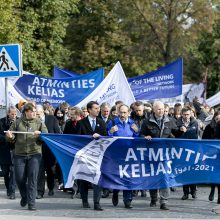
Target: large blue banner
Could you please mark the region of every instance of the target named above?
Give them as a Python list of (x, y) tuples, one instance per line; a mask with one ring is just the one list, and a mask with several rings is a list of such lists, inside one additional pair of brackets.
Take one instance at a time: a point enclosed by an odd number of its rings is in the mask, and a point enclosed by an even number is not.
[(60, 78), (62, 78), (75, 77), (80, 75), (74, 72), (72, 72), (56, 67), (54, 67), (53, 72), (53, 77), (57, 79)]
[(41, 137), (46, 143), (55, 155), (61, 167), (66, 187), (71, 187), (75, 179), (83, 179), (106, 188), (126, 190), (155, 189), (171, 187), (189, 184), (207, 183), (216, 183), (220, 184), (220, 141), (214, 140), (160, 139), (147, 140), (143, 138), (120, 138), (122, 137), (102, 138), (96, 140), (89, 136), (66, 135), (48, 134), (42, 134)]
[(32, 100), (39, 104), (41, 104), (46, 101), (49, 101), (52, 105), (56, 106), (63, 102), (67, 102), (73, 106), (77, 104), (90, 94), (102, 81), (104, 77), (104, 69), (102, 68), (92, 72), (82, 75), (77, 76), (79, 77), (71, 77), (59, 79), (47, 78), (35, 75), (24, 75), (16, 81), (14, 86), (17, 91), (23, 98)]
[(183, 62), (182, 58), (179, 59), (153, 72), (151, 72), (141, 76), (135, 77), (128, 79), (131, 88), (133, 93), (136, 100), (150, 100), (162, 98), (168, 98), (177, 96), (182, 94), (182, 86), (183, 66)]

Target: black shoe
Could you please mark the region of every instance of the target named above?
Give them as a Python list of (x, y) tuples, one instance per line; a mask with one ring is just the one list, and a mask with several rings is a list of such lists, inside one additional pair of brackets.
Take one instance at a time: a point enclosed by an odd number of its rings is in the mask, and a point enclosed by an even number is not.
[(146, 190), (141, 190), (141, 197), (147, 197)]
[(103, 211), (103, 208), (99, 205), (101, 204), (95, 204), (94, 206), (94, 210), (99, 211)]
[(196, 199), (197, 197), (197, 196), (196, 192), (194, 192), (191, 194), (193, 199)]
[(27, 199), (25, 198), (21, 198), (20, 203), (21, 207), (25, 207), (27, 204)]
[(112, 203), (115, 207), (116, 206), (118, 205), (118, 194), (114, 194), (113, 192)]
[(53, 196), (54, 195), (54, 191), (53, 190), (49, 190), (48, 195), (49, 196)]
[(7, 196), (9, 197), (10, 196), (10, 192), (7, 188)]
[(217, 199), (217, 204), (220, 204), (220, 198)]
[(155, 201), (151, 201), (150, 206), (151, 207), (156, 207), (156, 202)]
[(32, 211), (36, 211), (36, 207), (32, 205), (28, 205), (28, 210)]
[(186, 194), (184, 194), (181, 199), (183, 200), (187, 200), (188, 199), (188, 195)]
[(132, 192), (132, 196), (135, 197), (139, 196), (138, 195), (138, 190), (133, 190)]
[(103, 198), (108, 198), (109, 196), (109, 191), (104, 191), (102, 197)]
[(90, 206), (88, 202), (83, 202), (83, 208), (90, 208)]
[(163, 203), (162, 205), (161, 203), (160, 209), (165, 210), (169, 210), (169, 209), (165, 203)]
[(124, 201), (125, 208), (130, 209), (134, 207), (131, 205), (131, 201), (126, 201), (125, 203)]
[(43, 197), (43, 195), (38, 194), (36, 197), (36, 199), (42, 199)]
[(9, 197), (9, 199), (14, 200), (15, 200), (15, 194), (13, 192)]
[(214, 191), (211, 191), (209, 197), (209, 201), (213, 201), (214, 199)]

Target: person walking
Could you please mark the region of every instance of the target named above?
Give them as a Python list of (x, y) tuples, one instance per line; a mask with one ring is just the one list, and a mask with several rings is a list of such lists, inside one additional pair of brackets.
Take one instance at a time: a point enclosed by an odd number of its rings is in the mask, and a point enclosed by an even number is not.
[[(84, 135), (91, 135), (95, 138), (99, 138), (101, 136), (107, 136), (106, 127), (105, 123), (102, 119), (98, 118), (99, 112), (100, 112), (100, 108), (98, 103), (94, 101), (90, 101), (87, 105), (87, 109), (89, 114), (88, 116), (79, 121), (78, 121), (76, 129), (77, 130), (77, 134)], [(79, 185), (83, 206), (83, 208), (90, 208), (90, 206), (88, 202), (88, 194), (89, 182), (84, 180), (80, 180), (80, 187)], [(98, 211), (102, 211), (103, 210), (101, 206), (100, 205), (101, 192), (102, 188), (100, 186), (93, 184), (93, 194), (94, 210)]]
[[(40, 119), (36, 118), (36, 110), (35, 106), (31, 103), (24, 104), (23, 112), (22, 116), (12, 124), (6, 134), (9, 141), (15, 144), (14, 165), (16, 182), (21, 196), (20, 205), (24, 208), (28, 203), (28, 209), (32, 211), (36, 211), (36, 204), (35, 204), (37, 189), (37, 179), (40, 162), (41, 158), (42, 149), (42, 142), (40, 138), (40, 133), (47, 133), (47, 129), (44, 123)], [(18, 132), (20, 133), (13, 133)]]
[(6, 139), (4, 131), (7, 131), (13, 122), (17, 120), (17, 111), (15, 107), (11, 106), (12, 107), (9, 107), (7, 112), (7, 116), (1, 119), (0, 122), (0, 139), (2, 139), (0, 146), (0, 163), (4, 178), (4, 181), (9, 199), (15, 199), (15, 186), (16, 188), (14, 169), (14, 162), (13, 158), (14, 144), (12, 143), (7, 142)]
[[(130, 110), (128, 106), (124, 104), (121, 104), (118, 108), (118, 116), (114, 119), (108, 123), (107, 127), (108, 135), (111, 136), (131, 137), (135, 137), (139, 136), (139, 128), (129, 116), (130, 112)], [(133, 198), (132, 194), (132, 190), (123, 190), (123, 199), (125, 207), (125, 208), (129, 209), (133, 208), (131, 204)], [(118, 205), (118, 196), (119, 190), (113, 190), (113, 194), (112, 201), (113, 205), (116, 206)]]
[[(178, 129), (176, 125), (173, 120), (172, 120), (166, 115), (164, 115), (164, 104), (160, 101), (155, 101), (153, 105), (153, 110), (152, 114), (148, 118), (143, 121), (140, 133), (140, 135), (145, 137), (147, 140), (151, 140), (153, 138), (173, 138), (178, 133)], [(160, 201), (160, 209), (165, 210), (169, 210), (168, 205), (167, 207), (167, 202), (170, 192), (169, 188), (162, 188), (164, 189), (159, 189)], [(156, 189), (152, 189), (154, 190), (149, 190), (150, 194), (151, 200), (150, 206), (152, 207), (156, 206), (158, 190)]]

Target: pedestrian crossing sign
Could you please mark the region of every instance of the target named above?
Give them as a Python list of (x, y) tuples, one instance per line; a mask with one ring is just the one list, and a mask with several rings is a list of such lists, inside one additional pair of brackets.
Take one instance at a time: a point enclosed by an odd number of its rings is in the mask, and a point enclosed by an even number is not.
[(18, 77), (22, 75), (22, 65), (21, 46), (18, 44), (12, 44), (8, 45), (0, 45), (0, 77)]

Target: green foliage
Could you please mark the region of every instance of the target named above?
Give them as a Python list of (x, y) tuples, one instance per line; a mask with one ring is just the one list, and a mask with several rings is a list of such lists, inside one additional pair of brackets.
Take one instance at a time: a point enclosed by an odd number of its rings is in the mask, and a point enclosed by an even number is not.
[[(215, 11), (212, 6), (213, 1), (187, 0), (113, 0), (106, 1), (98, 0), (80, 1), (79, 8), (80, 13), (74, 16), (71, 20), (65, 44), (72, 52), (67, 68), (71, 70), (79, 72), (85, 72), (102, 66), (110, 68), (119, 59), (128, 77), (146, 73), (174, 60), (181, 56), (188, 59), (189, 48), (193, 46), (201, 33), (204, 29), (209, 30), (212, 25), (215, 15)], [(190, 80), (190, 76), (184, 78)]]
[(198, 74), (199, 74), (201, 78), (206, 78), (207, 80), (207, 92), (208, 97), (213, 95), (217, 92), (220, 91), (220, 30), (220, 19), (217, 19), (213, 27), (213, 31), (211, 32), (203, 32), (199, 40), (192, 51), (192, 57), (194, 58), (189, 61), (189, 68), (197, 70), (195, 69), (197, 68), (193, 68), (194, 63), (198, 63), (197, 67), (199, 67)]
[(17, 7), (19, 6), (20, 2), (19, 0), (10, 0), (4, 1), (6, 0), (0, 0), (0, 12), (1, 16), (0, 23), (0, 40), (1, 44), (17, 43), (17, 22), (19, 21), (19, 17), (17, 13)]
[(20, 16), (21, 20), (18, 24), (19, 37), (19, 41), (23, 47), (23, 57), (24, 69), (31, 72), (38, 74), (47, 76), (51, 75), (51, 72), (54, 65), (58, 66), (63, 67), (68, 59), (69, 53), (68, 49), (65, 48), (63, 44), (63, 40), (66, 35), (66, 28), (68, 24), (69, 20), (69, 15), (77, 11), (76, 4), (78, 0), (37, 0), (33, 1), (27, 0), (22, 0), (20, 8)]

